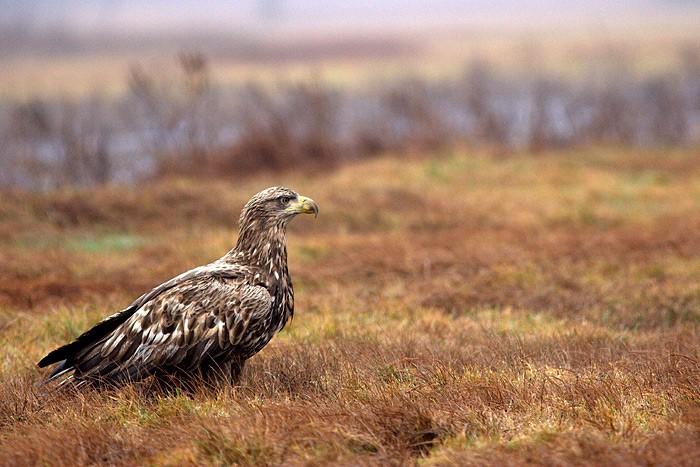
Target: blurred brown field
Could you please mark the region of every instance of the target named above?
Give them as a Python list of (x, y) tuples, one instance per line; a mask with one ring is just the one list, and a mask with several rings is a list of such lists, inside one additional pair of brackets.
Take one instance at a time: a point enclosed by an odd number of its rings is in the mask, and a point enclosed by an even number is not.
[[(281, 173), (260, 173), (243, 179), (162, 177), (130, 185), (62, 189), (45, 193), (6, 190), (0, 196), (0, 410), (0, 465), (148, 464), (155, 465), (385, 464), (616, 464), (695, 465), (700, 453), (700, 155), (695, 147), (669, 150), (595, 147), (509, 156), (485, 149), (456, 148), (430, 154), (386, 155), (318, 173), (310, 164)], [(272, 184), (283, 184), (314, 198), (322, 208), (318, 220), (296, 219), (289, 233), (289, 261), (298, 299), (295, 319), (247, 366), (240, 386), (197, 389), (194, 394), (160, 393), (143, 384), (105, 392), (55, 393), (36, 387), (43, 375), (33, 364), (46, 352), (156, 284), (188, 268), (218, 258), (234, 244), (237, 213), (250, 195)]]
[[(66, 98), (77, 99), (97, 95), (114, 99), (128, 91), (128, 69), (136, 62), (156, 69), (167, 70), (172, 68), (171, 58), (181, 51), (205, 50), (212, 61), (212, 79), (219, 86), (234, 86), (253, 82), (272, 86), (282, 83), (298, 83), (314, 79), (331, 86), (347, 88), (361, 88), (373, 83), (411, 76), (431, 80), (448, 79), (463, 73), (466, 65), (476, 60), (484, 60), (508, 74), (538, 73), (582, 79), (596, 69), (614, 66), (645, 75), (662, 73), (677, 69), (682, 58), (677, 51), (696, 48), (700, 37), (696, 27), (697, 16), (691, 16), (670, 21), (647, 19), (603, 26), (590, 24), (552, 27), (535, 24), (527, 26), (447, 26), (410, 29), (400, 28), (310, 29), (271, 31), (261, 35), (209, 33), (135, 37), (116, 35), (105, 38), (76, 35), (48, 37), (35, 46), (35, 54), (22, 53), (28, 45), (13, 50), (14, 39), (11, 35), (2, 54), (4, 70), (0, 77), (0, 98), (21, 100)], [(76, 42), (80, 46), (61, 51), (61, 41)]]

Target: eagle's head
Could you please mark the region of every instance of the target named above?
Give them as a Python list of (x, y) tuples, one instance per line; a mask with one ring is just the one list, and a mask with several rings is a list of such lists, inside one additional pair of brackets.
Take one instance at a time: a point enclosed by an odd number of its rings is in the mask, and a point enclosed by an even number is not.
[(288, 188), (282, 187), (270, 187), (254, 195), (246, 204), (241, 212), (240, 223), (241, 229), (255, 226), (262, 228), (284, 227), (292, 218), (301, 213), (318, 215), (319, 209), (315, 201), (299, 194)]

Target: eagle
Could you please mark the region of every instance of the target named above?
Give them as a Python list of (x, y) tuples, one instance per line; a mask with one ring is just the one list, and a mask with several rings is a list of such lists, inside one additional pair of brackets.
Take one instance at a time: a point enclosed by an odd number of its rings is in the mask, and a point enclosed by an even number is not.
[(138, 298), (126, 308), (105, 318), (71, 342), (52, 351), (37, 363), (40, 368), (58, 364), (45, 381), (60, 379), (63, 383), (71, 381), (77, 384), (114, 385), (138, 381), (150, 376), (178, 381), (197, 374), (208, 378), (222, 375), (237, 381), (246, 360), (256, 354), (283, 328), (294, 312), (294, 297), (292, 283), (287, 264), (286, 226), (299, 213), (318, 215), (319, 209), (315, 201), (284, 187), (270, 187), (254, 195), (245, 205), (240, 215), (239, 234), (235, 247), (218, 260), (185, 272), (157, 286)]

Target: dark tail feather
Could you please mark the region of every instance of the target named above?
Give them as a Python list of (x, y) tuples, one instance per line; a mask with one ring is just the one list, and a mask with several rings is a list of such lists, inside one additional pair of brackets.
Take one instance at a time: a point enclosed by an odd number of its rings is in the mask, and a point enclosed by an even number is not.
[(51, 377), (62, 371), (72, 365), (72, 358), (79, 352), (105, 336), (111, 332), (128, 319), (136, 310), (136, 306), (132, 306), (122, 311), (114, 314), (103, 320), (81, 335), (74, 341), (58, 348), (52, 351), (39, 361), (37, 365), (41, 368), (63, 361), (63, 363), (52, 373)]
[(52, 351), (44, 357), (37, 363), (38, 367), (42, 368), (55, 363), (63, 361), (62, 365), (58, 365), (60, 367), (64, 366), (68, 358), (72, 356), (75, 351), (79, 350), (79, 347), (75, 345), (78, 341), (74, 341), (74, 342), (67, 344), (56, 349)]
[(48, 380), (50, 380), (54, 379), (58, 377), (64, 373), (69, 371), (73, 369), (73, 366), (69, 364), (67, 360), (64, 360), (57, 366), (53, 370), (51, 374), (49, 375)]

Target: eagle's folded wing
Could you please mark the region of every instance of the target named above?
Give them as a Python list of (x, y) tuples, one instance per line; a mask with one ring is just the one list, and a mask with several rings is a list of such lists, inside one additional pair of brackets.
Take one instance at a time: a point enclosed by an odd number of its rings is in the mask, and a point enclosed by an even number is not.
[(126, 308), (109, 316), (98, 323), (79, 336), (73, 341), (52, 351), (40, 360), (37, 365), (42, 368), (55, 363), (64, 362), (54, 372), (51, 377), (57, 376), (58, 373), (64, 372), (68, 362), (73, 356), (82, 349), (92, 345), (106, 335), (110, 333), (131, 316), (142, 306), (162, 293), (176, 286), (180, 286), (193, 279), (207, 275), (211, 275), (213, 270), (220, 274), (226, 274), (230, 277), (235, 277), (235, 270), (224, 273), (218, 269), (214, 269), (211, 264), (187, 271), (155, 287), (135, 300)]
[(231, 351), (250, 335), (251, 328), (262, 325), (269, 313), (272, 300), (265, 288), (246, 284), (222, 274), (195, 274), (151, 296), (147, 294), (135, 302), (137, 306), (123, 322), (93, 343), (77, 349), (63, 365), (60, 374), (74, 369), (74, 376), (82, 380), (92, 379), (113, 382), (139, 379), (159, 369), (176, 370), (192, 370), (213, 362), (226, 353)]

